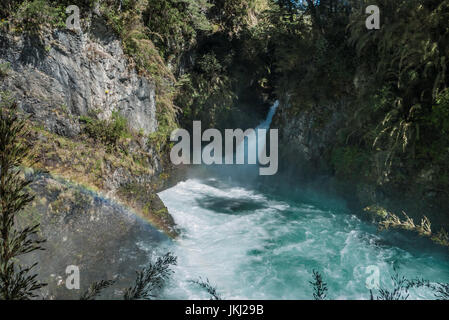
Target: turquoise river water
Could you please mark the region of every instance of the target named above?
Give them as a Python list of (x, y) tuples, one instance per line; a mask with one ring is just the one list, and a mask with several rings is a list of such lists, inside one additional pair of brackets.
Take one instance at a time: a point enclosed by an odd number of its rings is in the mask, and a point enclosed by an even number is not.
[[(361, 220), (347, 209), (343, 202), (319, 194), (301, 193), (300, 188), (295, 196), (276, 195), (238, 183), (225, 175), (204, 175), (200, 178), (192, 178), (160, 193), (160, 197), (168, 208), (181, 230), (181, 236), (166, 246), (178, 257), (173, 280), (165, 291), (164, 297), (174, 299), (205, 299), (209, 296), (189, 281), (201, 277), (216, 285), (219, 293), (226, 299), (312, 299), (312, 270), (320, 271), (328, 285), (328, 297), (332, 299), (370, 299), (369, 289), (376, 285), (374, 277), (378, 277), (380, 286), (388, 289), (393, 287), (391, 276), (397, 272), (408, 279), (423, 278), (435, 282), (449, 282), (449, 262), (447, 250), (430, 247), (427, 242), (392, 231), (379, 233), (375, 226)], [(410, 289), (410, 299), (434, 299), (433, 293), (427, 288)], [(268, 128), (277, 105), (276, 104), (260, 127)]]

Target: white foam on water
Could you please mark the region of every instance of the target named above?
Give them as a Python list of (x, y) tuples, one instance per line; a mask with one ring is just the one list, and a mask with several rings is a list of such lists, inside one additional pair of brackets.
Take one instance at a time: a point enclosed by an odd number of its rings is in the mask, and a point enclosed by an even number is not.
[[(335, 299), (370, 299), (369, 291), (365, 285), (368, 267), (375, 266), (379, 268), (382, 287), (390, 288), (394, 264), (401, 267), (400, 273), (410, 279), (421, 277), (434, 281), (449, 282), (449, 259), (408, 252), (391, 244), (382, 244), (383, 239), (377, 234), (375, 228), (364, 223), (355, 216), (336, 208), (329, 210), (306, 203), (298, 203), (288, 199), (278, 199), (251, 189), (231, 185), (232, 177), (223, 177), (220, 181), (215, 178), (204, 180), (190, 179), (160, 193), (161, 198), (183, 233), (170, 248), (178, 258), (174, 278), (166, 292), (166, 298), (181, 299), (209, 299), (207, 295), (189, 281), (208, 278), (226, 299), (312, 299), (312, 289), (309, 283), (312, 279), (312, 270), (319, 270), (329, 286), (329, 297)], [(429, 289), (410, 290), (410, 299), (434, 298)], [(278, 104), (274, 103), (266, 119), (258, 128), (269, 129)], [(248, 150), (256, 150), (256, 139), (248, 141)], [(332, 207), (331, 202), (323, 198), (323, 206)]]
[[(297, 204), (288, 201), (274, 200), (256, 191), (238, 187), (215, 187), (196, 179), (191, 179), (159, 194), (182, 231), (181, 235), (170, 249), (178, 256), (178, 264), (175, 268), (174, 278), (167, 290), (165, 298), (182, 299), (208, 299), (207, 295), (188, 280), (209, 278), (225, 299), (312, 299), (312, 289), (309, 283), (312, 279), (312, 270), (320, 270), (329, 287), (329, 297), (336, 299), (369, 299), (369, 290), (364, 286), (367, 277), (366, 268), (373, 265), (380, 269), (381, 283), (389, 286), (393, 262), (401, 266), (400, 273), (411, 279), (418, 277), (447, 282), (449, 278), (449, 262), (425, 256), (418, 256), (391, 245), (379, 245), (380, 239), (374, 229), (350, 214), (323, 210), (308, 204)], [(235, 213), (223, 212), (219, 206), (210, 208), (201, 204), (211, 198), (219, 203), (241, 201), (258, 204), (255, 209), (237, 208)], [(434, 298), (428, 289), (410, 290), (410, 299)]]

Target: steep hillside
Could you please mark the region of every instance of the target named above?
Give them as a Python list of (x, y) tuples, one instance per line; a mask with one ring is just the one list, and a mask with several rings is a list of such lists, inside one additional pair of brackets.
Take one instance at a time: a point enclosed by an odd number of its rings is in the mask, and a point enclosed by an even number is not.
[[(123, 40), (109, 26), (108, 18), (99, 12), (89, 11), (89, 16), (84, 19), (81, 30), (75, 31), (45, 23), (35, 28), (27, 28), (23, 21), (11, 19), (0, 36), (0, 63), (5, 67), (0, 86), (3, 107), (16, 103), (23, 115), (29, 118), (30, 137), (26, 142), (33, 150), (36, 163), (30, 163), (31, 167), (79, 184), (125, 204), (171, 236), (175, 236), (174, 222), (155, 192), (161, 189), (168, 177), (169, 165), (164, 145), (168, 139), (167, 134), (160, 131), (169, 129), (166, 122), (160, 123), (160, 117), (167, 119), (169, 111), (158, 109), (157, 101), (166, 95), (151, 75), (141, 72), (132, 58), (123, 52)], [(176, 121), (172, 112), (170, 121), (173, 129)], [(28, 3), (23, 3), (17, 12), (21, 10)]]

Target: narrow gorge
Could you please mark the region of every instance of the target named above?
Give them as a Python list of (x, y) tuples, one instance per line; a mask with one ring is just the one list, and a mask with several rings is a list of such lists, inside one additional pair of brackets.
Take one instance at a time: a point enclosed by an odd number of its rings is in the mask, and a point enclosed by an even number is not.
[[(48, 285), (34, 289), (37, 299), (78, 299), (83, 291), (101, 299), (204, 299), (215, 298), (245, 300), (313, 300), (321, 278), (326, 282), (325, 298), (338, 300), (379, 299), (448, 299), (449, 277), (449, 79), (447, 64), (449, 57), (449, 1), (380, 0), (380, 29), (367, 29), (366, 1), (218, 0), (5, 0), (0, 6), (0, 100), (2, 120), (0, 143), (1, 205), (2, 218), (14, 212), (8, 204), (8, 175), (31, 181), (15, 191), (29, 196), (10, 224), (0, 221), (5, 246), (12, 226), (18, 231), (36, 224), (37, 228), (29, 237), (46, 250), (22, 250), (20, 264), (37, 266), (29, 272)], [(276, 129), (276, 141), (260, 135), (243, 140), (246, 160), (252, 152), (260, 158), (261, 150), (276, 150), (276, 169), (274, 175), (260, 175), (260, 165), (175, 165), (169, 155), (176, 142), (171, 137), (177, 128), (192, 132), (194, 121), (200, 121), (202, 130), (251, 129)], [(75, 266), (81, 271), (80, 289), (68, 290), (66, 267)], [(159, 274), (137, 294), (139, 271)], [(7, 273), (5, 252), (0, 265), (0, 295), (7, 286), (1, 276)], [(90, 285), (106, 279), (103, 290), (90, 292)], [(24, 126), (15, 133), (13, 118)], [(67, 27), (73, 19), (79, 19), (77, 28)]]

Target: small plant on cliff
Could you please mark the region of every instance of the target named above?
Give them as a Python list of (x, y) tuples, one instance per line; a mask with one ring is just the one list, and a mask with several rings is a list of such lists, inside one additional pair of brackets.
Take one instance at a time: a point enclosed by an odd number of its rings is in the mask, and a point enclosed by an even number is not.
[(86, 116), (79, 117), (80, 122), (85, 123), (85, 132), (92, 138), (97, 141), (104, 143), (106, 146), (111, 147), (116, 146), (121, 138), (129, 136), (129, 131), (127, 121), (124, 117), (117, 112), (113, 112), (110, 120), (104, 120), (96, 119)]
[(23, 161), (28, 155), (28, 148), (22, 142), (27, 133), (24, 128), (25, 124), (24, 120), (19, 119), (15, 111), (17, 104), (2, 96), (0, 115), (0, 299), (10, 300), (27, 299), (36, 297), (35, 291), (46, 285), (40, 283), (36, 280), (37, 275), (32, 272), (37, 263), (27, 266), (23, 266), (17, 262), (17, 258), (25, 254), (42, 249), (40, 245), (43, 241), (37, 239), (38, 224), (21, 229), (17, 229), (15, 218), (29, 203), (33, 201), (33, 197), (25, 190), (31, 181), (24, 179), (20, 167)]
[(386, 209), (379, 206), (373, 205), (375, 206), (370, 206), (364, 209), (364, 211), (370, 214), (374, 218), (378, 225), (380, 231), (387, 230), (391, 228), (395, 229), (399, 229), (416, 232), (422, 237), (426, 237), (430, 239), (434, 242), (440, 245), (444, 246), (449, 247), (449, 236), (446, 230), (442, 229), (438, 232), (433, 232), (431, 227), (431, 223), (429, 219), (425, 216), (421, 219), (421, 224), (415, 224), (414, 220), (408, 216), (405, 212), (402, 212), (404, 216), (404, 219), (402, 219), (395, 214), (386, 210)]
[(37, 0), (29, 1), (27, 0), (22, 2), (15, 13), (14, 12), (13, 20), (18, 28), (19, 30), (32, 31), (36, 31), (40, 29), (43, 25), (48, 24), (59, 26), (66, 26), (63, 23), (63, 18), (65, 15), (65, 8), (60, 8), (46, 0)]

